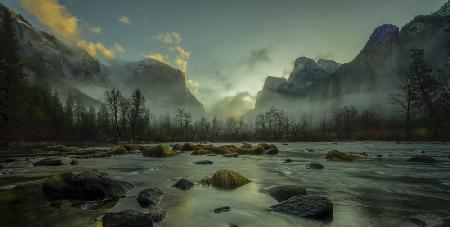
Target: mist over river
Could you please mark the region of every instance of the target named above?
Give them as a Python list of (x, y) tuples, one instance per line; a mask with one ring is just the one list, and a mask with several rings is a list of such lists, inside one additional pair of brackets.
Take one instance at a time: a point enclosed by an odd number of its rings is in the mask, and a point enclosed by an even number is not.
[[(39, 166), (33, 167), (33, 163), (43, 157), (17, 157), (14, 162), (4, 162), (0, 182), (0, 226), (101, 226), (101, 218), (104, 213), (133, 209), (138, 210), (142, 209), (136, 201), (137, 194), (145, 188), (154, 187), (161, 189), (165, 195), (159, 206), (167, 210), (167, 217), (154, 226), (192, 226), (196, 227), (227, 226), (234, 224), (240, 226), (265, 226), (269, 227), (300, 226), (433, 226), (450, 214), (450, 161), (448, 154), (450, 147), (449, 143), (344, 142), (299, 142), (297, 143), (274, 143), (280, 151), (278, 155), (239, 155), (239, 157), (207, 156), (195, 156), (185, 152), (173, 157), (163, 158), (154, 158), (144, 157), (140, 154), (129, 154), (102, 158), (78, 159), (80, 165), (70, 165), (71, 156), (58, 156), (65, 164), (60, 166)], [(67, 201), (50, 202), (41, 191), (42, 183), (48, 176), (67, 171), (79, 172), (84, 170), (106, 173), (113, 178), (131, 183), (133, 187), (118, 203), (93, 209), (86, 209), (87, 205), (76, 206)], [(304, 186), (310, 195), (320, 195), (329, 198), (333, 204), (333, 220), (323, 221), (301, 218), (269, 211), (268, 207), (279, 203), (264, 191), (274, 186), (298, 184)], [(233, 190), (224, 190), (197, 184), (204, 176), (209, 176), (221, 169), (235, 170), (253, 182)], [(350, 162), (328, 161), (324, 158), (326, 153), (334, 149), (349, 153), (366, 154), (368, 159)], [(407, 162), (406, 159), (419, 154), (425, 154), (434, 157), (438, 162), (430, 164)], [(196, 183), (192, 189), (185, 191), (172, 187), (176, 180), (184, 178)], [(308, 169), (304, 166), (312, 162), (318, 162), (325, 166), (320, 170)], [(230, 206), (230, 212), (215, 213), (214, 208)], [(210, 165), (197, 165), (192, 163), (199, 160), (210, 160), (214, 163)], [(286, 158), (293, 159), (290, 163), (283, 163)], [(214, 143), (221, 146), (226, 143)]]

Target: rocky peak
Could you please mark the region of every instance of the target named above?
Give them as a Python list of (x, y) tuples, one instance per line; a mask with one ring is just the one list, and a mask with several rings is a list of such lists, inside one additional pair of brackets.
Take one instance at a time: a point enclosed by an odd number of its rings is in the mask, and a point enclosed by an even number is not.
[(364, 48), (365, 50), (375, 49), (399, 37), (399, 29), (397, 26), (390, 24), (385, 24), (378, 27), (374, 30)]
[(294, 65), (293, 74), (297, 73), (301, 71), (313, 70), (319, 68), (318, 64), (312, 59), (305, 57), (300, 57), (295, 60)]
[(443, 17), (450, 16), (450, 0), (446, 2), (439, 10), (432, 14), (434, 16), (438, 16)]
[(325, 71), (329, 73), (332, 73), (336, 71), (341, 65), (341, 64), (332, 60), (320, 59), (317, 62), (317, 63), (321, 69), (322, 68)]

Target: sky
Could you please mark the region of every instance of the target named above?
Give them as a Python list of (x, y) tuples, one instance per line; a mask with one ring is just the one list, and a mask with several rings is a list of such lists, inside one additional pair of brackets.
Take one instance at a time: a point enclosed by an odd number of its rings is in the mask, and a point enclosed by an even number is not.
[(439, 9), (447, 0), (283, 0), (277, 1), (269, 0), (109, 0), (1, 0), (8, 6), (20, 13), (37, 28), (51, 32), (61, 39), (83, 48), (106, 64), (111, 64), (115, 61), (133, 61), (149, 58), (157, 59), (178, 68), (186, 73), (187, 84), (200, 101), (209, 109), (214, 108), (216, 102), (235, 96), (250, 104), (254, 102), (254, 97), (261, 88), (267, 76), (275, 76), (288, 77), (295, 59), (302, 56), (313, 58), (332, 59), (341, 63), (349, 62), (358, 54), (374, 29), (378, 26), (387, 23), (402, 26), (417, 15), (429, 14)]

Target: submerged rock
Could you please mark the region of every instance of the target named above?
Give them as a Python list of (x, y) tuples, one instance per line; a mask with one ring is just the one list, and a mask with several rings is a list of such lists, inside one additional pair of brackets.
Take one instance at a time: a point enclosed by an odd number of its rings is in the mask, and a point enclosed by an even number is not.
[(233, 189), (244, 185), (252, 181), (250, 181), (250, 180), (236, 172), (229, 170), (220, 170), (213, 174), (212, 178), (208, 177), (204, 177), (200, 182), (201, 184), (206, 185), (211, 185), (215, 187), (226, 189)]
[(134, 210), (125, 210), (125, 211), (113, 213), (106, 213), (103, 218), (103, 226), (106, 227), (152, 227), (153, 225), (153, 219), (151, 215)]
[(160, 189), (156, 188), (148, 188), (150, 189), (146, 189), (140, 192), (137, 198), (137, 202), (143, 207), (147, 207), (151, 205), (157, 205), (160, 203), (164, 196), (164, 194)]
[(194, 183), (188, 180), (184, 179), (181, 179), (179, 180), (172, 186), (180, 189), (183, 190), (187, 190), (193, 187), (194, 185)]
[(198, 160), (200, 161), (195, 161), (194, 164), (201, 164), (199, 165), (206, 164), (213, 164), (213, 161), (207, 160)]
[(72, 160), (71, 160), (70, 164), (73, 165), (78, 165), (79, 164), (78, 160), (74, 159)]
[(269, 155), (274, 155), (278, 154), (279, 151), (277, 150), (279, 149), (273, 148), (270, 149), (265, 151), (264, 154)]
[(110, 178), (105, 175), (89, 172), (84, 172), (76, 174), (70, 172), (69, 172), (49, 177), (44, 183), (42, 189), (46, 196), (53, 199), (75, 199), (98, 200), (117, 199), (126, 196), (126, 191), (133, 187), (132, 185), (126, 182), (118, 181)]
[(293, 160), (288, 158), (284, 160), (283, 163), (289, 163), (293, 162)]
[(32, 164), (35, 166), (56, 166), (63, 165), (63, 163), (60, 159), (50, 158), (47, 158), (40, 160)]
[(225, 206), (218, 208), (214, 209), (214, 212), (217, 213), (227, 212), (231, 210), (231, 207), (227, 206)]
[(299, 217), (317, 219), (326, 219), (332, 217), (333, 213), (333, 204), (328, 198), (320, 196), (295, 196), (276, 205), (270, 207), (270, 210), (277, 212), (283, 213)]
[(267, 191), (268, 194), (279, 202), (287, 200), (292, 197), (297, 196), (306, 195), (307, 193), (306, 189), (303, 187), (299, 185), (285, 185), (281, 186), (277, 186), (269, 189)]
[(352, 161), (360, 159), (358, 156), (344, 153), (337, 150), (331, 150), (333, 151), (329, 151), (326, 155), (326, 159), (330, 161)]
[(145, 157), (168, 157), (175, 156), (176, 154), (176, 152), (170, 147), (162, 145), (159, 145), (157, 146), (146, 148), (146, 150), (144, 150), (143, 155)]
[(311, 163), (305, 166), (307, 167), (305, 168), (310, 169), (314, 169), (318, 170), (319, 169), (323, 169), (324, 167), (322, 164), (318, 163)]
[(232, 153), (228, 154), (224, 154), (223, 157), (237, 157), (240, 155), (237, 153)]
[(406, 160), (409, 162), (413, 162), (426, 163), (436, 163), (437, 161), (437, 160), (430, 156), (424, 155), (417, 155), (412, 157)]

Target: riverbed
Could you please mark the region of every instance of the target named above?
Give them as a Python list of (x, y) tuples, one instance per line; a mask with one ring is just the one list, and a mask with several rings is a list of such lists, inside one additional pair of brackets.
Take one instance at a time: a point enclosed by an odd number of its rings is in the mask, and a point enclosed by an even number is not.
[[(106, 212), (113, 212), (131, 209), (141, 209), (136, 200), (137, 194), (145, 188), (156, 187), (162, 190), (166, 195), (159, 206), (168, 210), (166, 218), (154, 226), (192, 226), (196, 227), (227, 226), (234, 224), (240, 226), (265, 226), (269, 227), (306, 226), (432, 226), (450, 215), (450, 160), (448, 156), (450, 144), (446, 143), (349, 142), (299, 142), (297, 143), (275, 143), (281, 152), (275, 156), (263, 155), (257, 156), (243, 155), (228, 158), (220, 156), (196, 156), (185, 153), (170, 158), (150, 158), (137, 154), (120, 155), (111, 157), (91, 159), (79, 159), (79, 165), (70, 166), (71, 156), (60, 157), (65, 164), (61, 166), (39, 166), (33, 167), (32, 163), (42, 158), (21, 157), (10, 163), (2, 163), (3, 167), (0, 177), (0, 226), (101, 226), (101, 216)], [(106, 173), (113, 178), (131, 183), (134, 187), (116, 204), (92, 210), (77, 206), (73, 206), (67, 201), (56, 203), (48, 201), (41, 191), (42, 183), (46, 177), (62, 172), (71, 171), (77, 172), (85, 170)], [(333, 220), (322, 221), (299, 218), (269, 211), (269, 207), (278, 203), (264, 191), (270, 187), (288, 184), (298, 184), (304, 186), (310, 195), (319, 195), (327, 197), (334, 203)], [(191, 189), (184, 192), (171, 186), (181, 177), (198, 183), (204, 176), (211, 176), (216, 170), (229, 169), (238, 172), (253, 182), (233, 190), (223, 190), (197, 184)], [(349, 162), (327, 161), (324, 157), (327, 152), (334, 149), (350, 153), (366, 154), (368, 159)], [(427, 164), (406, 162), (407, 158), (419, 154), (424, 154), (434, 157), (439, 163)], [(324, 165), (325, 169), (319, 170), (308, 169), (304, 166), (312, 162), (318, 162)], [(222, 213), (214, 213), (214, 209), (223, 206), (231, 206), (231, 211)], [(214, 162), (210, 165), (197, 165), (192, 162), (206, 159)], [(286, 158), (293, 159), (290, 163), (283, 163)]]

